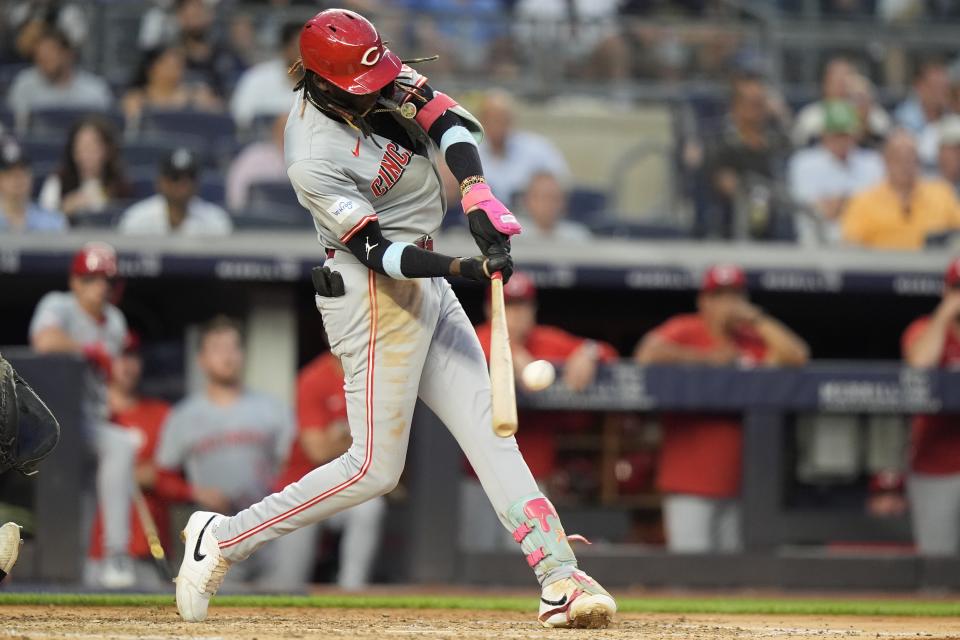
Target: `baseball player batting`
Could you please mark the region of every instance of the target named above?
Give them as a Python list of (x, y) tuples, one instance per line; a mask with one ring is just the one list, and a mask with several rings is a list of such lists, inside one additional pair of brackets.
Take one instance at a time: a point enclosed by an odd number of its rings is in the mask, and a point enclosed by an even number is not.
[[(205, 620), (209, 603), (232, 564), (242, 561), (267, 542), (394, 489), (404, 464), (414, 406), (418, 396), (447, 425), (469, 460), (503, 525), (512, 533), (543, 588), (538, 620), (546, 627), (607, 627), (617, 608), (612, 596), (577, 567), (577, 561), (554, 507), (539, 490), (513, 438), (498, 438), (491, 429), (491, 391), (484, 355), (474, 330), (444, 276), (458, 276), (486, 283), (498, 271), (506, 281), (513, 272), (509, 237), (522, 231), (514, 215), (494, 197), (484, 179), (476, 145), (483, 129), (474, 117), (386, 48), (373, 25), (357, 13), (333, 8), (319, 13), (305, 24), (300, 35), (301, 60), (294, 70), (303, 72), (284, 134), (287, 172), (302, 205), (309, 210), (328, 259), (323, 268), (315, 270), (316, 299), (334, 354), (341, 360), (352, 445), (345, 454), (232, 517), (209, 512), (194, 512), (184, 530), (185, 554), (177, 580), (177, 607), (185, 621)], [(431, 235), (439, 229), (445, 206), (438, 169), (440, 155), (458, 180), (469, 227), (483, 255), (461, 259), (434, 252)]]

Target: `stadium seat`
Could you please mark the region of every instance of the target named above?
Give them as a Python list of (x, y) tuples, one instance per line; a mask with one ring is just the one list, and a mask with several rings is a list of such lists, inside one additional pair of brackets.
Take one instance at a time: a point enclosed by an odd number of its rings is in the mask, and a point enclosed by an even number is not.
[(114, 228), (123, 212), (130, 203), (125, 203), (113, 206), (101, 212), (80, 214), (73, 217), (71, 221), (71, 227), (75, 229), (109, 229)]
[(65, 141), (61, 139), (44, 139), (23, 139), (21, 143), (29, 158), (36, 182), (41, 182), (45, 176), (54, 170), (58, 165), (65, 146)]
[(122, 153), (124, 164), (131, 171), (155, 172), (160, 163), (172, 150), (176, 148), (176, 144), (166, 141), (144, 139), (126, 142), (123, 146)]
[(31, 111), (27, 127), (28, 134), (32, 136), (66, 136), (71, 128), (78, 120), (91, 115), (102, 117), (111, 123), (119, 136), (124, 131), (124, 117), (119, 111), (102, 111), (86, 109), (65, 109), (45, 109)]
[(287, 182), (257, 182), (251, 184), (248, 193), (248, 209), (270, 211), (275, 208), (282, 209), (287, 208), (303, 210), (291, 185)]
[(201, 176), (199, 187), (199, 196), (203, 199), (214, 203), (223, 206), (225, 202), (225, 193), (226, 189), (223, 177), (218, 173), (211, 173)]
[[(200, 198), (222, 206), (225, 201), (225, 186), (222, 176), (216, 173), (210, 172), (201, 175), (198, 187), (198, 194)], [(146, 198), (156, 193), (156, 167), (151, 167), (144, 170), (132, 172), (128, 177), (134, 197), (138, 199)]]
[(140, 136), (148, 140), (162, 137), (171, 143), (208, 150), (208, 155), (218, 156), (235, 147), (236, 128), (232, 118), (226, 115), (192, 110), (179, 110), (173, 111), (149, 110), (143, 113), (140, 123)]
[(313, 219), (305, 209), (301, 208), (280, 207), (269, 210), (269, 211), (257, 208), (250, 208), (232, 216), (235, 230), (298, 230), (315, 229)]
[(13, 132), (15, 127), (15, 117), (12, 112), (4, 108), (0, 108), (0, 131), (3, 131), (9, 134)]
[(591, 226), (592, 222), (604, 215), (608, 201), (607, 193), (601, 190), (578, 187), (574, 187), (570, 192), (568, 198), (568, 219)]
[(592, 227), (593, 232), (599, 236), (638, 239), (682, 240), (690, 237), (688, 231), (676, 226), (664, 223), (642, 223), (619, 220), (608, 220)]
[(933, 249), (954, 248), (957, 244), (957, 239), (960, 238), (960, 232), (954, 231), (947, 231), (928, 234), (925, 239), (925, 248)]
[(29, 67), (30, 65), (26, 63), (8, 63), (4, 64), (0, 64), (0, 95), (6, 96), (10, 86), (17, 75), (23, 70)]
[(247, 144), (269, 138), (272, 126), (277, 116), (274, 114), (262, 114), (254, 117), (251, 123), (246, 128), (242, 129), (238, 132), (238, 138), (242, 143)]
[(137, 172), (127, 177), (130, 185), (133, 198), (139, 200), (153, 195), (156, 191), (155, 185), (156, 183), (156, 168), (151, 171)]

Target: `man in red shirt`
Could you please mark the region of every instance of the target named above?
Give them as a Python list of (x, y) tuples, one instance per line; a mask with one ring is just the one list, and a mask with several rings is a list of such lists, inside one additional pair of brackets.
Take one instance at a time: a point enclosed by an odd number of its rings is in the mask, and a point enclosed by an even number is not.
[[(536, 286), (531, 277), (523, 272), (515, 272), (504, 287), (505, 311), (517, 384), (523, 386), (523, 370), (535, 360), (546, 360), (562, 368), (562, 378), (558, 381), (572, 391), (581, 391), (593, 382), (599, 362), (614, 362), (619, 355), (611, 345), (576, 336), (556, 327), (537, 324)], [(519, 415), (520, 428), (516, 435), (517, 443), (536, 481), (543, 487), (554, 473), (557, 461), (556, 432), (590, 428), (595, 422), (595, 415), (588, 413), (536, 411), (521, 411)], [(461, 546), (465, 549), (481, 551), (496, 548), (514, 548), (516, 543), (495, 519), (488, 516), (490, 507), (479, 483), (471, 471), (463, 483), (461, 495)], [(491, 326), (488, 321), (476, 327), (480, 343), (489, 361)]]
[[(134, 471), (135, 478), (143, 492), (150, 512), (157, 526), (161, 542), (165, 549), (170, 549), (168, 512), (166, 503), (152, 492), (157, 477), (153, 457), (163, 423), (169, 411), (169, 404), (159, 399), (145, 398), (139, 395), (138, 388), (142, 373), (142, 361), (139, 351), (139, 338), (134, 334), (128, 334), (122, 353), (112, 362), (112, 375), (107, 390), (107, 402), (112, 423), (136, 435), (139, 444)], [(151, 560), (149, 544), (135, 507), (131, 504), (129, 555), (133, 560), (137, 588), (166, 589), (166, 582), (158, 573)], [(90, 583), (100, 585), (104, 559), (102, 514), (98, 511), (92, 534), (86, 578)]]
[[(739, 498), (741, 476), (742, 438), (740, 418), (726, 414), (670, 414), (662, 415), (663, 437), (659, 463), (658, 486), (664, 494), (664, 518), (668, 550), (681, 553), (734, 552), (742, 547)], [(746, 293), (746, 276), (741, 268), (730, 265), (718, 265), (707, 270), (697, 302), (698, 313), (675, 316), (647, 334), (636, 349), (635, 358), (639, 364), (694, 364), (718, 366), (803, 365), (808, 361), (808, 348), (804, 341), (785, 326), (749, 302)]]
[[(920, 554), (933, 556), (956, 555), (960, 552), (960, 421), (956, 415), (917, 415), (912, 422), (911, 471), (908, 487), (915, 541)], [(942, 300), (932, 314), (919, 318), (910, 324), (902, 338), (903, 358), (909, 366), (921, 368), (956, 368), (960, 363), (960, 257), (951, 262), (946, 272)]]
[[(347, 420), (347, 411), (344, 390), (344, 375), (338, 359), (331, 352), (325, 352), (301, 369), (297, 384), (297, 413), (298, 437), (294, 440), (286, 467), (277, 480), (277, 490), (297, 481), (314, 469), (346, 453), (352, 442)], [(321, 526), (342, 530), (339, 557), (338, 586), (345, 590), (360, 590), (368, 585), (379, 541), (387, 501), (381, 496), (347, 509), (324, 521)], [(264, 582), (273, 588), (291, 590), (301, 589), (308, 584), (314, 568), (319, 527), (313, 525), (288, 534), (277, 542), (278, 548), (272, 560), (273, 568)]]

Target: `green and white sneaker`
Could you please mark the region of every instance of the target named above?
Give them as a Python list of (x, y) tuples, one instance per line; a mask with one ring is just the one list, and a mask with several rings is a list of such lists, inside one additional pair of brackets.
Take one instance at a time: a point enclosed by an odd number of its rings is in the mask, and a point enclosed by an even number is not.
[(543, 587), (541, 597), (538, 619), (545, 628), (577, 628), (600, 629), (607, 628), (613, 620), (617, 607), (611, 595), (583, 571), (577, 570), (571, 575)]

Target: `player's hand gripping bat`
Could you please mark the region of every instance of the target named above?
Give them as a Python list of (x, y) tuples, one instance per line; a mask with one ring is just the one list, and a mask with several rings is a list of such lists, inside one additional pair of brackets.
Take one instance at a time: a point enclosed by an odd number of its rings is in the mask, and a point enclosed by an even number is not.
[(492, 399), (492, 428), (497, 436), (506, 438), (516, 434), (518, 425), (513, 360), (510, 346), (505, 314), (502, 274), (498, 272), (491, 277), (492, 296), (491, 315), (490, 372)]

